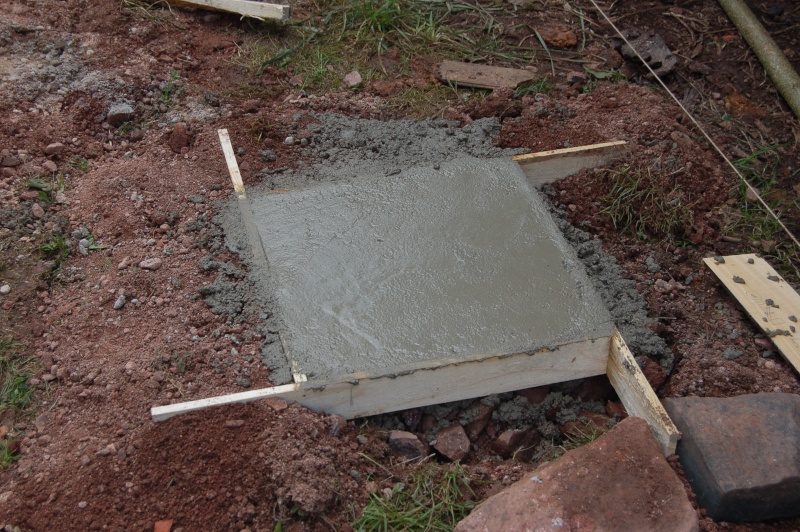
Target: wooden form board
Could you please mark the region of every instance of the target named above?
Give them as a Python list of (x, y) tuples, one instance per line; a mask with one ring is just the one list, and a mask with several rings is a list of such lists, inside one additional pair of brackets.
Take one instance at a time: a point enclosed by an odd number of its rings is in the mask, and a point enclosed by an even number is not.
[(507, 88), (514, 89), (522, 83), (533, 80), (535, 76), (532, 72), (518, 69), (451, 61), (443, 61), (439, 67), (438, 76), (441, 81), (469, 87), (490, 89)]
[(244, 16), (262, 19), (270, 19), (287, 20), (290, 16), (290, 9), (288, 5), (271, 4), (258, 1), (246, 0), (168, 0), (169, 4), (183, 6), (192, 7), (238, 14)]
[(800, 305), (800, 295), (763, 259), (754, 254), (744, 254), (702, 259), (705, 263), (743, 307), (759, 327), (767, 334), (783, 356), (800, 373)]
[(611, 340), (610, 353), (607, 369), (607, 375), (629, 415), (642, 418), (646, 420), (655, 438), (666, 456), (674, 454), (680, 434), (648, 382), (618, 330), (617, 330)]
[(180, 414), (215, 406), (248, 402), (270, 397), (280, 397), (287, 401), (300, 404), (313, 410), (342, 415), (348, 419), (467, 399), (605, 374), (609, 355), (610, 337), (593, 341), (585, 341), (562, 345), (553, 351), (543, 350), (533, 354), (519, 354), (507, 356), (473, 357), (469, 359), (444, 359), (414, 365), (388, 369), (375, 374), (361, 373), (351, 374), (326, 382), (308, 381), (151, 408), (153, 421), (161, 421)]
[(553, 150), (514, 156), (513, 160), (517, 162), (525, 173), (530, 183), (537, 187), (577, 173), (582, 170), (607, 164), (613, 160), (628, 154), (629, 150), (626, 141), (616, 141), (571, 148)]

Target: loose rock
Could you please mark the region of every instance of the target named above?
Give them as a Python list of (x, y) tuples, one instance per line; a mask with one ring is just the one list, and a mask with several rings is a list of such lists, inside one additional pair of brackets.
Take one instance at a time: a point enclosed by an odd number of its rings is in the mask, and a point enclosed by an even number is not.
[(114, 103), (109, 109), (106, 121), (113, 126), (118, 127), (131, 120), (134, 110), (128, 103)]
[(190, 141), (188, 129), (186, 123), (177, 123), (175, 126), (170, 136), (169, 145), (173, 152), (177, 153), (181, 153), (182, 149), (188, 147)]
[(495, 530), (614, 530), (695, 531), (699, 530), (697, 516), (680, 481), (663, 456), (645, 421), (639, 418), (626, 418), (613, 430), (591, 443), (567, 453), (555, 461), (546, 463), (516, 483), (482, 503), (455, 528), (457, 532)]
[(139, 263), (139, 267), (144, 270), (156, 271), (162, 267), (162, 263), (161, 259), (157, 258), (151, 258), (143, 260)]
[(39, 219), (43, 218), (45, 213), (43, 208), (38, 203), (34, 203), (31, 208), (31, 213), (32, 211), (33, 216)]
[(388, 445), (392, 451), (409, 459), (418, 459), (427, 455), (429, 450), (427, 445), (421, 441), (412, 433), (404, 431), (392, 431), (389, 436)]
[(470, 440), (460, 424), (453, 424), (439, 431), (436, 435), (436, 442), (433, 447), (440, 453), (450, 460), (455, 461), (463, 460), (469, 453), (470, 449)]
[(49, 156), (57, 155), (63, 151), (64, 147), (63, 143), (55, 142), (57, 143), (52, 143), (48, 145), (45, 149), (45, 154)]

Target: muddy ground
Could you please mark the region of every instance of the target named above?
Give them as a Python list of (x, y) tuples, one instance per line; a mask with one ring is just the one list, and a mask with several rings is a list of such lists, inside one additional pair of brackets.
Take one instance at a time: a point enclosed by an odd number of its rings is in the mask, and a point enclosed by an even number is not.
[[(559, 444), (563, 425), (583, 411), (619, 415), (606, 382), (567, 385), (354, 423), (278, 403), (240, 406), (189, 415), (159, 424), (150, 422), (149, 407), (268, 386), (273, 382), (266, 355), (280, 348), (273, 319), (249, 289), (240, 259), (229, 251), (214, 217), (232, 189), (215, 131), (229, 129), (246, 185), (281, 186), (286, 174), (314, 160), (314, 111), (385, 120), (420, 115), (407, 97), (441, 89), (433, 74), (439, 56), (420, 56), (350, 89), (345, 82), (322, 90), (307, 90), (290, 63), (257, 73), (242, 66), (243, 51), (264, 35), (284, 38), (275, 25), (260, 26), (234, 16), (182, 9), (138, 9), (134, 3), (93, 0), (0, 0), (0, 165), (0, 276), (0, 326), (32, 373), (24, 381), (35, 391), (33, 405), (20, 412), (3, 408), (0, 433), (17, 460), (0, 474), (0, 524), (27, 530), (74, 529), (149, 530), (158, 519), (174, 519), (176, 529), (273, 530), (279, 521), (285, 529), (347, 529), (372, 492), (392, 487), (413, 466), (388, 450), (386, 428), (406, 428), (430, 441), (444, 425), (472, 422), (485, 405), (491, 418), (473, 438), (473, 452), (463, 461), (480, 498), (514, 481), (545, 455), (519, 456), (498, 451), (496, 436), (515, 423), (513, 411), (535, 410), (538, 438)], [(545, 191), (562, 218), (584, 231), (583, 241), (611, 253), (648, 305), (648, 326), (669, 349), (669, 359), (636, 352), (652, 385), (664, 396), (728, 396), (761, 391), (800, 393), (800, 379), (700, 262), (702, 257), (754, 251), (768, 258), (797, 288), (796, 251), (773, 225), (765, 229), (732, 173), (641, 67), (617, 53), (612, 32), (587, 2), (504, 2), (505, 39), (522, 44), (546, 36), (554, 53), (520, 65), (549, 80), (550, 89), (526, 94), (454, 91), (426, 113), (458, 129), (486, 116), (498, 119), (497, 147), (542, 150), (624, 139), (633, 147), (630, 159), (565, 179)], [(742, 160), (760, 176), (757, 184), (793, 231), (798, 224), (798, 124), (715, 1), (613, 3), (606, 6), (620, 27), (657, 30), (677, 59), (667, 83), (729, 157)], [(791, 1), (749, 2), (797, 68), (799, 9)], [(742, 527), (701, 519), (703, 529), (794, 530), (797, 519)], [(643, 176), (630, 209), (611, 208), (627, 175)], [(314, 17), (315, 5), (294, 5), (296, 18)], [(597, 77), (566, 58), (582, 57), (594, 72), (621, 72)], [(390, 47), (380, 62), (398, 66)], [(346, 160), (347, 147), (331, 155)]]

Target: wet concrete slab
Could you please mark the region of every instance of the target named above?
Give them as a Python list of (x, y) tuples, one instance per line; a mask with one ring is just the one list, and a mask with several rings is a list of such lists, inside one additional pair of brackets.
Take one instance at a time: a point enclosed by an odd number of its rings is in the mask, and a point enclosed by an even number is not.
[(487, 160), (465, 157), (434, 167), (412, 168), (393, 176), (367, 177), (275, 193), (256, 190), (249, 193), (255, 222), (269, 262), (269, 269), (284, 324), (289, 359), (311, 380), (359, 372), (378, 373), (384, 370), (438, 359), (526, 353), (570, 343), (609, 337), (613, 327), (610, 317), (574, 253), (557, 228), (538, 193), (531, 188), (519, 167), (508, 158)]

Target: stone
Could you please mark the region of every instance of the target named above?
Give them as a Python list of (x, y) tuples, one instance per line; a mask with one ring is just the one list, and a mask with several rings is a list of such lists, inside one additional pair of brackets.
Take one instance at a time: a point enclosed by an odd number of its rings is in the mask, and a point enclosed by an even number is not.
[(572, 396), (585, 402), (590, 401), (606, 401), (614, 392), (614, 391), (607, 376), (601, 374), (600, 376), (590, 377), (583, 380), (571, 394)]
[(171, 532), (174, 520), (162, 520), (158, 521), (154, 524), (153, 532)]
[(354, 70), (345, 75), (344, 79), (345, 85), (349, 88), (354, 88), (359, 86), (363, 81), (362, 77), (358, 71)]
[(43, 207), (37, 203), (34, 203), (31, 207), (31, 211), (33, 215), (33, 216), (39, 219), (43, 218), (45, 213)]
[(411, 433), (406, 431), (391, 431), (388, 440), (388, 445), (392, 451), (409, 459), (419, 459), (427, 456), (429, 449), (426, 443), (421, 442), (418, 437)]
[(477, 439), (487, 426), (496, 407), (484, 404), (479, 401), (475, 401), (464, 413), (470, 420), (464, 427), (465, 432), (471, 441)]
[(539, 433), (532, 429), (511, 429), (501, 432), (491, 445), (492, 450), (504, 459), (514, 458), (523, 461), (529, 460), (532, 456), (536, 447), (541, 439)]
[(281, 412), (287, 409), (288, 405), (285, 400), (280, 398), (273, 397), (271, 398), (267, 398), (262, 401), (269, 406), (276, 412)]
[(497, 530), (512, 531), (541, 530), (608, 530), (699, 531), (697, 515), (690, 502), (681, 482), (664, 457), (646, 422), (639, 418), (627, 418), (614, 429), (591, 443), (568, 452), (555, 461), (545, 463), (514, 484), (491, 497), (475, 508), (469, 516), (458, 524), (455, 530), (459, 532)]
[(471, 442), (461, 424), (456, 423), (440, 430), (436, 435), (436, 442), (433, 447), (440, 453), (448, 459), (452, 461), (459, 461), (464, 459), (469, 454)]
[(607, 415), (612, 418), (623, 419), (628, 415), (626, 410), (624, 406), (620, 401), (613, 401), (609, 400), (606, 404), (605, 410)]
[(126, 295), (122, 294), (118, 296), (118, 297), (115, 301), (113, 307), (114, 310), (121, 310), (125, 305), (127, 301)]
[(642, 372), (649, 383), (654, 390), (658, 390), (664, 383), (667, 377), (666, 371), (656, 362), (647, 356), (643, 356), (640, 360), (642, 361)]
[(45, 155), (50, 156), (56, 155), (62, 152), (64, 148), (64, 144), (57, 142), (48, 145), (45, 149)]
[(190, 141), (187, 125), (184, 123), (177, 123), (175, 126), (170, 136), (169, 142), (169, 146), (172, 151), (179, 154), (182, 152), (183, 148), (188, 148)]
[(116, 103), (110, 106), (106, 119), (108, 123), (115, 127), (119, 127), (125, 123), (131, 120), (134, 112), (133, 108), (128, 104), (123, 102), (121, 103)]
[(58, 168), (58, 167), (56, 163), (50, 160), (46, 160), (42, 165), (45, 170), (51, 173), (57, 172)]
[(338, 437), (341, 433), (347, 426), (347, 420), (343, 416), (336, 414), (328, 416), (328, 420), (330, 423), (329, 433), (335, 437)]
[(517, 394), (526, 398), (530, 404), (538, 404), (544, 401), (547, 396), (550, 392), (550, 386), (540, 386), (538, 387), (530, 388), (518, 391)]
[(10, 285), (6, 284), (2, 284), (4, 285), (0, 286), (0, 294), (5, 295), (9, 294), (11, 292), (11, 288)]
[(156, 271), (162, 267), (162, 263), (161, 259), (157, 258), (151, 258), (143, 260), (139, 263), (139, 267), (144, 270)]
[(549, 45), (561, 48), (573, 47), (577, 45), (577, 35), (573, 30), (567, 27), (559, 26), (540, 28), (540, 33), (544, 41)]
[(759, 393), (726, 398), (706, 398), (690, 397), (665, 399), (664, 406), (683, 436), (676, 450), (687, 478), (698, 498), (698, 502), (713, 520), (736, 521), (758, 521), (800, 515), (800, 395), (780, 393)]
[(23, 161), (18, 157), (13, 155), (9, 155), (4, 157), (0, 163), (1, 166), (11, 168), (16, 167), (21, 165)]

